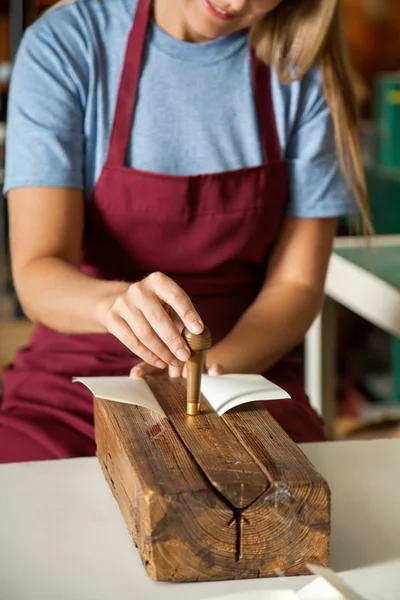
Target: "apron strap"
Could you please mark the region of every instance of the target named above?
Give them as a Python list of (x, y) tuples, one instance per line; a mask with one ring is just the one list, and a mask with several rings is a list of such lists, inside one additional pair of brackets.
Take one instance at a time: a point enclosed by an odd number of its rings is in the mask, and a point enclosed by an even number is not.
[(277, 129), (271, 90), (271, 71), (270, 66), (260, 61), (255, 55), (253, 50), (250, 50), (252, 74), (256, 109), (258, 118), (264, 163), (278, 161), (282, 160), (282, 153)]
[[(128, 148), (136, 105), (145, 47), (146, 36), (152, 8), (152, 0), (138, 0), (133, 26), (129, 35), (120, 82), (107, 160), (107, 164), (119, 166), (124, 166)], [(256, 108), (258, 117), (264, 163), (281, 160), (281, 151), (279, 139), (277, 132), (271, 90), (271, 76), (270, 67), (256, 58), (254, 52), (250, 49), (251, 67)]]
[(134, 114), (136, 106), (147, 31), (152, 7), (152, 0), (139, 0), (137, 5), (134, 23), (129, 36), (120, 83), (116, 106), (113, 126), (110, 141), (107, 163), (120, 166), (124, 166), (130, 138)]

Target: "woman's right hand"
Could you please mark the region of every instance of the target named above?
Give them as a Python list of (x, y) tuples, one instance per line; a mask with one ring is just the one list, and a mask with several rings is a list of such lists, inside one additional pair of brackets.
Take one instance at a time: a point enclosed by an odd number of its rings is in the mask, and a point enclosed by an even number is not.
[(181, 367), (188, 359), (190, 355), (190, 350), (181, 334), (185, 326), (196, 335), (203, 331), (204, 325), (187, 294), (169, 277), (161, 273), (153, 273), (141, 281), (131, 285), (123, 292), (116, 296), (103, 312), (101, 318), (106, 329), (116, 337), (136, 355), (150, 365), (162, 369), (169, 365), (173, 367)]

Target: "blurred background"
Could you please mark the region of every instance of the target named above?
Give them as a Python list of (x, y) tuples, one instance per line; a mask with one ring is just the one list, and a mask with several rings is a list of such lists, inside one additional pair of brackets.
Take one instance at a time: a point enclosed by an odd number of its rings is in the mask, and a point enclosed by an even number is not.
[[(381, 278), (399, 291), (399, 314), (400, 310), (400, 0), (341, 0), (344, 27), (354, 68), (354, 82), (362, 118), (360, 133), (374, 228), (377, 236), (392, 236), (393, 244), (379, 257), (376, 277)], [(397, 327), (380, 328), (361, 316), (362, 311), (352, 310), (338, 304), (335, 324), (336, 344), (331, 340), (334, 351), (335, 373), (333, 382), (329, 382), (334, 399), (332, 433), (334, 438), (400, 436), (400, 338), (396, 335)], [(25, 28), (50, 6), (55, 4), (54, 0), (0, 0), (0, 184), (2, 183), (4, 163), (4, 146), (7, 130), (7, 94), (13, 58)], [(9, 264), (7, 230), (7, 208), (5, 202), (0, 202), (0, 367), (12, 359), (17, 348), (27, 343), (32, 327), (21, 314), (13, 289)], [(349, 224), (344, 219), (340, 224), (340, 235), (345, 237), (350, 234)], [(385, 311), (385, 302), (378, 310)]]

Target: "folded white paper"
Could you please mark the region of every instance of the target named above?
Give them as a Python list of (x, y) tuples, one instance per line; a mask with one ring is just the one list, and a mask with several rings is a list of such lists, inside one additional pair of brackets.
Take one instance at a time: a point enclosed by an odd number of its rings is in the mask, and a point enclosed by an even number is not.
[[(250, 402), (286, 399), (290, 397), (288, 393), (260, 375), (231, 374), (218, 376), (203, 375), (201, 387), (202, 392), (216, 412), (220, 415), (237, 406)], [(76, 377), (73, 381), (81, 383), (88, 387), (94, 396), (101, 399), (118, 402), (134, 404), (164, 415), (163, 411), (147, 383), (144, 379), (128, 377)]]
[(73, 381), (84, 384), (92, 393), (97, 398), (110, 401), (132, 404), (143, 407), (160, 414), (162, 416), (166, 416), (148, 385), (144, 379), (125, 377), (85, 377), (83, 378), (74, 378)]
[(202, 392), (216, 412), (220, 415), (237, 406), (250, 402), (276, 400), (289, 399), (290, 395), (280, 387), (260, 375), (234, 374), (227, 374), (219, 376), (213, 376), (203, 375), (202, 379), (201, 388)]

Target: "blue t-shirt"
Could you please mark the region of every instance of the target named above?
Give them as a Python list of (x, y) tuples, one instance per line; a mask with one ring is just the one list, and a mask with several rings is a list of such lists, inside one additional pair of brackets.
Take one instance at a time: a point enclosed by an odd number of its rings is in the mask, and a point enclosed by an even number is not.
[[(8, 120), (5, 191), (22, 186), (45, 186), (82, 188), (88, 201), (106, 158), (124, 55), (138, 0), (67, 0), (44, 15), (28, 29), (21, 44), (12, 75)], [(248, 47), (247, 32), (243, 31), (202, 44), (194, 44), (173, 39), (153, 23), (149, 28), (147, 49), (140, 81), (138, 103), (133, 123), (127, 164), (136, 168), (178, 175), (207, 173), (259, 165), (262, 159), (259, 131), (255, 110)], [(313, 68), (300, 80), (288, 85), (280, 85), (275, 70), (271, 71), (273, 103), (282, 152), (287, 164), (291, 196), (287, 214), (298, 217), (330, 217), (355, 212), (354, 200), (341, 173), (336, 155), (332, 120), (323, 94), (319, 69)]]

